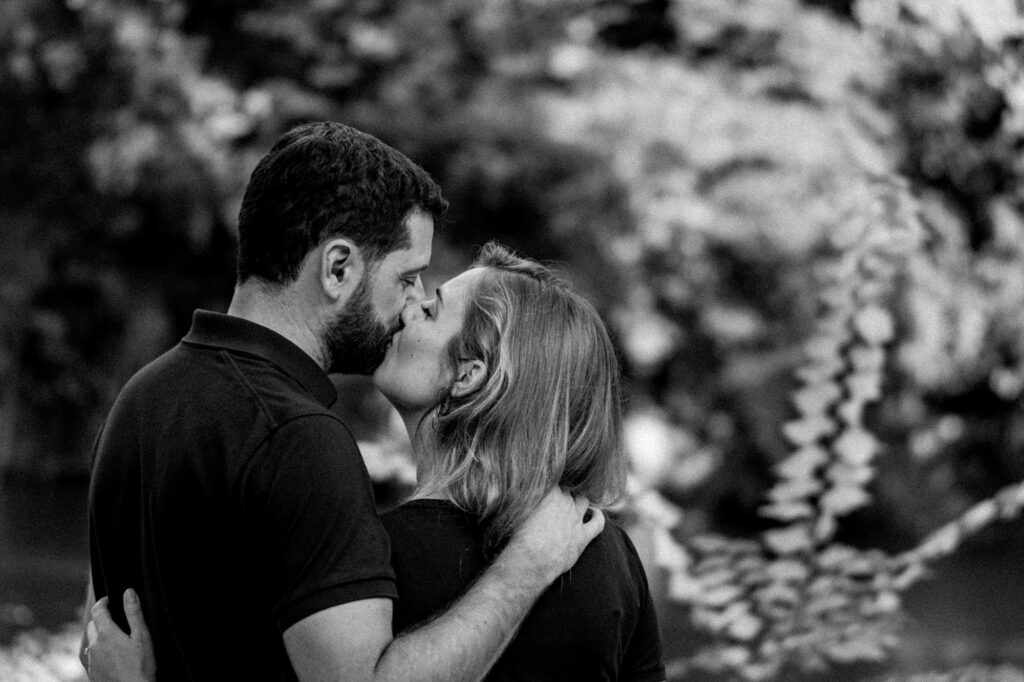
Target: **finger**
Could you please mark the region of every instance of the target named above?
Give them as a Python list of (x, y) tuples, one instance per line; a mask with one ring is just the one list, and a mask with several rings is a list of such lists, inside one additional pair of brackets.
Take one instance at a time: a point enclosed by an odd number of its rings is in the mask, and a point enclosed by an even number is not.
[(584, 537), (588, 543), (601, 533), (605, 525), (605, 517), (603, 513), (600, 509), (593, 508), (591, 518), (583, 524)]
[(88, 654), (87, 652), (89, 644), (88, 633), (88, 623), (87, 626), (86, 631), (83, 632), (78, 653), (79, 659), (82, 665), (87, 669), (88, 667)]
[(91, 619), (87, 625), (86, 631), (87, 643), (85, 649), (86, 651), (97, 642), (98, 632), (95, 623)]
[(133, 589), (129, 588), (124, 592), (123, 599), (123, 605), (125, 614), (129, 628), (129, 634), (132, 639), (149, 641), (149, 632), (144, 619), (140, 602), (137, 594)]
[(108, 606), (109, 598), (105, 595), (93, 605), (91, 611), (92, 622), (94, 622), (97, 630), (104, 631), (112, 629), (119, 629), (110, 614)]

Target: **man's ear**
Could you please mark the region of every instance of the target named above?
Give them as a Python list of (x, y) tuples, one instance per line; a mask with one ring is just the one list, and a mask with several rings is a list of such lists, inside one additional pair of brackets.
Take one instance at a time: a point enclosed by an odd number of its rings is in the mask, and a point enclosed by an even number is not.
[(358, 247), (349, 240), (344, 238), (336, 238), (328, 241), (321, 250), (320, 269), (320, 280), (324, 293), (333, 300), (339, 300), (347, 298), (356, 288), (364, 276), (365, 264)]
[(486, 363), (478, 359), (460, 361), (457, 368), (455, 380), (450, 391), (450, 395), (456, 398), (472, 394), (481, 388), (487, 379), (488, 368)]

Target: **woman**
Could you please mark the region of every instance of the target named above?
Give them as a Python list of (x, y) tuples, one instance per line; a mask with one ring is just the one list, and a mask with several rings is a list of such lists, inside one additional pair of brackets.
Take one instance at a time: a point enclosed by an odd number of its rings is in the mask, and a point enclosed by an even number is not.
[[(492, 243), (485, 246), (472, 268), (442, 285), (433, 299), (408, 307), (403, 313), (404, 328), (395, 334), (384, 361), (374, 374), (374, 383), (397, 409), (407, 428), (416, 458), (418, 485), (410, 500), (382, 518), (392, 540), (392, 558), (400, 599), (395, 605), (393, 626), (396, 633), (428, 619), (460, 596), (554, 484), (604, 507), (621, 497), (625, 471), (620, 435), (620, 394), (617, 360), (606, 330), (594, 308), (547, 268)], [(576, 565), (544, 593), (487, 679), (492, 680), (663, 680), (664, 674), (656, 618), (640, 559), (625, 533), (611, 522), (582, 554)]]

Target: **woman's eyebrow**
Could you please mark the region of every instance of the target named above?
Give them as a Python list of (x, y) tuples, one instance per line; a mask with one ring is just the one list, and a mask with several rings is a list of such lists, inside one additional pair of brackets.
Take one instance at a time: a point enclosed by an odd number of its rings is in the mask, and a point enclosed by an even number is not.
[(443, 307), (444, 303), (440, 288), (436, 288), (435, 291), (436, 297), (439, 304)]

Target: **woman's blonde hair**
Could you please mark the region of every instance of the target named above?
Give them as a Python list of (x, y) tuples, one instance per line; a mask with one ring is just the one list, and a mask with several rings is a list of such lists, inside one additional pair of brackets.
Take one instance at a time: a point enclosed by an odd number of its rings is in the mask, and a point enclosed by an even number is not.
[(493, 242), (484, 246), (473, 266), (490, 270), (473, 292), (461, 333), (449, 343), (449, 359), (453, 367), (470, 358), (486, 362), (487, 378), (479, 390), (458, 398), (447, 398), (437, 412), (436, 442), (424, 484), (433, 492), (444, 492), (460, 507), (477, 514), (485, 528), (485, 545), (492, 550), (516, 529), (556, 483), (574, 495), (586, 495), (594, 506), (605, 507), (621, 497), (626, 475), (621, 439), (621, 395), (618, 360), (607, 330), (595, 308), (552, 271)]

